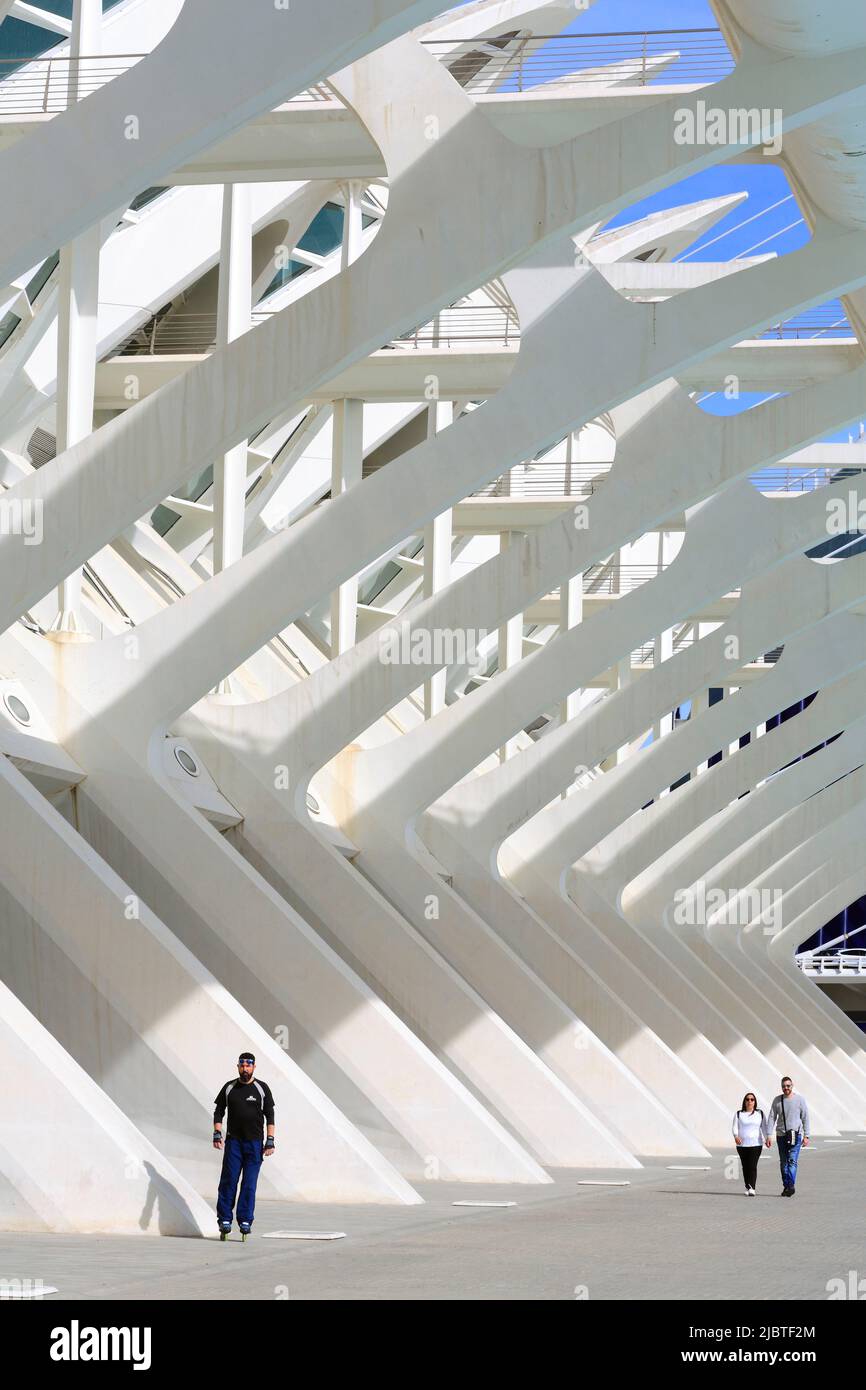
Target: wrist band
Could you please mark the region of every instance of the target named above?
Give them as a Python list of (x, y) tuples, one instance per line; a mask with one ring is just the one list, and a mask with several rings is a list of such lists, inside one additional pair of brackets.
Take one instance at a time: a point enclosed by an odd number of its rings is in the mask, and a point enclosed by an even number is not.
[(213, 1132), (213, 1141), (222, 1140), (222, 1135), (221, 1131), (215, 1129)]
[(274, 1137), (272, 1136), (267, 1136), (265, 1143), (265, 1148), (274, 1148), (275, 1144)]

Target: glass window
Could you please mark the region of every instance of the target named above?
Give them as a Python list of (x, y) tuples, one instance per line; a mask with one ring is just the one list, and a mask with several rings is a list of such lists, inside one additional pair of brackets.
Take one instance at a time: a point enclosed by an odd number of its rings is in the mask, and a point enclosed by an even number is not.
[[(343, 233), (344, 209), (338, 204), (328, 202), (315, 216), (303, 236), (297, 244), (299, 248), (312, 254), (325, 257), (341, 245)], [(377, 219), (364, 212), (361, 225), (365, 228)]]
[(258, 303), (312, 268), (306, 264), (292, 259), (287, 266), (277, 271)]
[(10, 310), (0, 318), (0, 347), (4, 346), (22, 320)]
[(29, 301), (32, 306), (59, 263), (60, 256), (58, 251), (51, 256), (40, 266), (26, 286), (26, 293)]
[(167, 190), (165, 186), (153, 186), (148, 188), (134, 198), (130, 205), (130, 210), (135, 211), (140, 211)]
[[(176, 489), (174, 495), (185, 500), (198, 501), (213, 483), (213, 465), (209, 466), (195, 475), (191, 481)], [(179, 518), (179, 514), (166, 505), (159, 504), (151, 515), (149, 524), (163, 537)]]
[(329, 201), (315, 216), (303, 236), (297, 244), (299, 248), (312, 254), (324, 257), (342, 243), (343, 217), (343, 208)]

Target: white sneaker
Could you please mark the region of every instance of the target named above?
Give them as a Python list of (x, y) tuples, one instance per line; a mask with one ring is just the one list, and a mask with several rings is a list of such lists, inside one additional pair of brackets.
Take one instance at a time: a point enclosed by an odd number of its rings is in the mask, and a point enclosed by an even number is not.
[(748, 1190), (747, 1188), (747, 1195), (751, 1197), (755, 1197), (756, 1193), (754, 1189), (749, 1188)]

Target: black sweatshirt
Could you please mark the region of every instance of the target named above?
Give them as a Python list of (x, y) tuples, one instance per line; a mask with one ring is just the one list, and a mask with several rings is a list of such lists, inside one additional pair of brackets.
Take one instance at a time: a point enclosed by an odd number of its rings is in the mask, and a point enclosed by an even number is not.
[(226, 1136), (244, 1140), (262, 1140), (264, 1132), (264, 1122), (274, 1124), (274, 1102), (271, 1090), (266, 1083), (255, 1078), (248, 1083), (244, 1083), (235, 1078), (220, 1089), (215, 1099), (214, 1124), (221, 1122), (228, 1109)]

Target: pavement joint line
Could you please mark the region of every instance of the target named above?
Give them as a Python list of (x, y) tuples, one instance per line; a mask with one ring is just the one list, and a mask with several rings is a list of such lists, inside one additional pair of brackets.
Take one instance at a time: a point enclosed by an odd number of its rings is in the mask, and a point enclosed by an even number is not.
[(269, 1232), (262, 1232), (259, 1239), (279, 1239), (317, 1241), (332, 1241), (346, 1238), (346, 1232), (339, 1231), (321, 1232), (310, 1232), (283, 1230)]
[(462, 1200), (453, 1201), (451, 1205), (457, 1207), (490, 1208), (505, 1208), (516, 1207), (518, 1204), (514, 1201), (477, 1201), (464, 1199)]
[(596, 1186), (619, 1187), (626, 1187), (631, 1185), (628, 1180), (599, 1180), (583, 1179), (578, 1181), (578, 1186)]

